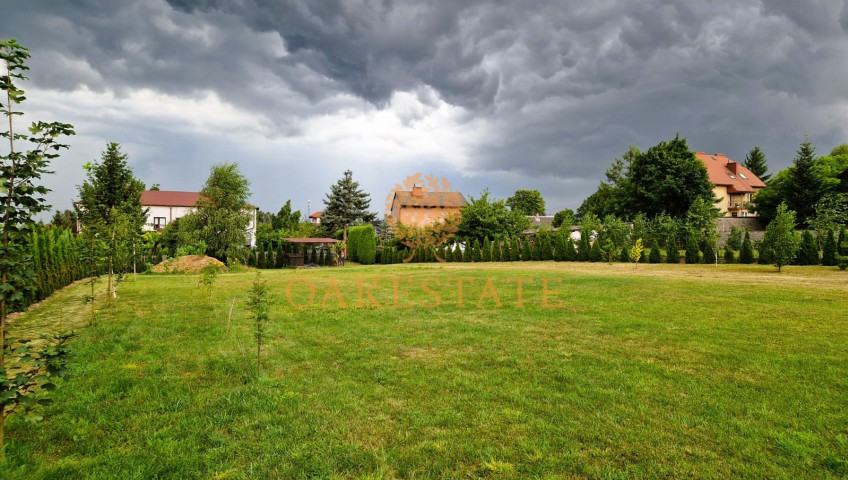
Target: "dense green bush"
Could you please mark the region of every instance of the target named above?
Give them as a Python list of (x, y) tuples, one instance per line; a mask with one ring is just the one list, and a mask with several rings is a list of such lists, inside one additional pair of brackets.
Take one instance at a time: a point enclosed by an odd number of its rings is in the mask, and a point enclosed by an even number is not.
[(598, 262), (603, 261), (603, 253), (599, 241), (595, 241), (592, 245), (589, 252), (589, 261), (594, 262)]
[(667, 241), (666, 262), (669, 263), (676, 264), (680, 263), (680, 255), (676, 240), (672, 235)]
[(736, 260), (735, 257), (734, 251), (730, 248), (725, 248), (724, 253), (724, 263), (729, 264), (735, 263)]
[(717, 263), (717, 257), (714, 244), (710, 241), (706, 241), (704, 246), (703, 255), (703, 263), (710, 264)]
[(650, 249), (650, 252), (648, 258), (649, 263), (657, 264), (662, 262), (662, 257), (659, 244), (656, 241)]
[(374, 264), (376, 259), (376, 235), (373, 225), (369, 225), (355, 226), (348, 229), (348, 253), (350, 260), (365, 265)]
[(688, 233), (687, 237), (685, 253), (685, 263), (690, 264), (700, 263), (700, 252), (696, 236), (694, 232), (690, 230)]
[(809, 230), (805, 230), (802, 235), (800, 249), (798, 252), (795, 263), (799, 265), (819, 265), (819, 252), (817, 244), (812, 234)]
[(826, 266), (833, 266), (837, 265), (837, 248), (835, 236), (833, 230), (828, 230), (823, 242), (822, 255), (822, 264)]

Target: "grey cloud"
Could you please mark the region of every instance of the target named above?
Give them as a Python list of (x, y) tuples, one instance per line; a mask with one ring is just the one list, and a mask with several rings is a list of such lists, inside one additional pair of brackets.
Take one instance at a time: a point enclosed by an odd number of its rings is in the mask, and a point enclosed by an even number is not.
[[(183, 96), (210, 89), (228, 101), (260, 113), (275, 125), (277, 136), (297, 136), (303, 118), (364, 106), (338, 95), (351, 94), (380, 108), (398, 91), (417, 92), (423, 100), (434, 102), (427, 92), (463, 109), (487, 128), (469, 166), (473, 172), (511, 171), (534, 177), (574, 179), (580, 185), (596, 183), (609, 161), (632, 144), (647, 147), (680, 132), (693, 148), (720, 151), (739, 159), (755, 144), (764, 146), (774, 169), (786, 165), (804, 132), (825, 149), (844, 140), (844, 115), (826, 123), (833, 105), (848, 101), (844, 83), (848, 50), (848, 9), (842, 1), (747, 0), (701, 1), (495, 1), (471, 0), (443, 2), (368, 1), (142, 0), (131, 3), (100, 0), (71, 2), (34, 2), (0, 19), (1, 30), (15, 33), (34, 50), (33, 79), (40, 86), (69, 90), (82, 86), (119, 92), (142, 88)], [(415, 122), (414, 113), (402, 121)]]

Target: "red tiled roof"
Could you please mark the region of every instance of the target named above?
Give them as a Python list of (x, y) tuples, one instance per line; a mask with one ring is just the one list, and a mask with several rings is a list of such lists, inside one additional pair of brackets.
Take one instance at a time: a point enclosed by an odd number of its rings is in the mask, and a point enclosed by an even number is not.
[(310, 217), (308, 218), (318, 218), (322, 215), (322, 211), (317, 211), (308, 216)]
[(143, 191), (141, 195), (141, 204), (144, 206), (159, 206), (188, 207), (195, 206), (200, 198), (200, 192), (166, 191)]
[(396, 204), (402, 207), (455, 207), (462, 208), (468, 203), (462, 193), (458, 192), (423, 192), (420, 196), (416, 195), (412, 195), (412, 192), (406, 191), (400, 191), (395, 193), (392, 204), (393, 210)]
[(696, 151), (695, 156), (706, 166), (708, 173), (710, 182), (717, 186), (724, 186), (728, 187), (728, 193), (751, 193), (766, 186), (756, 175), (742, 165), (730, 159), (722, 154), (715, 154), (711, 155)]

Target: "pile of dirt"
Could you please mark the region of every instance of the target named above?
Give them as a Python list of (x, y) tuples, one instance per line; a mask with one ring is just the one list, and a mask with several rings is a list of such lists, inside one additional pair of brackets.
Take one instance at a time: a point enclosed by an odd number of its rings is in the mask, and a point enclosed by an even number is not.
[(188, 255), (166, 260), (152, 267), (151, 271), (155, 273), (186, 273), (191, 274), (200, 273), (202, 269), (208, 265), (213, 265), (218, 267), (219, 271), (226, 271), (227, 267), (224, 263), (214, 258), (202, 255)]

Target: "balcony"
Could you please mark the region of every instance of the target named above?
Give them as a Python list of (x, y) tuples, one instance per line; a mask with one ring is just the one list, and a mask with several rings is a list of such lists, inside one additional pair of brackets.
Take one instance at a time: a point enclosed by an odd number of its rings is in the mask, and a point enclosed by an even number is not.
[(734, 202), (730, 202), (728, 207), (728, 211), (737, 211), (742, 210), (747, 208), (747, 205), (742, 203)]

